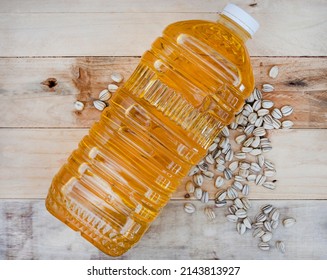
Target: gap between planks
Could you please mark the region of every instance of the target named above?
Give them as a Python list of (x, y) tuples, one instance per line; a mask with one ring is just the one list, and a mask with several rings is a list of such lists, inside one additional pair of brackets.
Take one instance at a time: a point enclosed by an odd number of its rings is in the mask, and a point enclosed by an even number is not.
[[(26, 129), (0, 129), (0, 198), (45, 198), (52, 179), (55, 174), (71, 152), (76, 148), (78, 143), (89, 130), (83, 129), (59, 129), (36, 130)], [(308, 130), (295, 129), (287, 131), (272, 131), (270, 137), (274, 150), (266, 154), (267, 158), (276, 164), (277, 176), (278, 181), (276, 190), (272, 191), (258, 186), (253, 186), (250, 190), (250, 198), (255, 199), (327, 199), (327, 165), (326, 150), (327, 130), (314, 129)], [(186, 194), (182, 183), (173, 195), (173, 199), (181, 199)], [(210, 193), (214, 193), (215, 189), (212, 182), (205, 180), (204, 188), (208, 189)]]

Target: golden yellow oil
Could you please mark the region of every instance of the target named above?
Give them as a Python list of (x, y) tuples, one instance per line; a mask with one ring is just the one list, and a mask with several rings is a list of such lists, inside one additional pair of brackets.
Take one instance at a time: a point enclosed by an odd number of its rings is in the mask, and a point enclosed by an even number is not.
[(104, 252), (113, 256), (118, 256), (124, 253), (139, 240), (168, 201), (192, 165), (196, 164), (206, 154), (206, 149), (224, 126), (231, 122), (236, 112), (242, 107), (244, 100), (252, 91), (254, 82), (250, 61), (244, 42), (248, 35), (223, 15), (218, 22), (212, 22), (196, 20), (175, 23), (167, 27), (162, 36), (153, 43), (152, 48), (142, 56), (140, 64), (129, 79), (114, 95), (108, 108), (102, 113), (100, 121), (93, 125), (89, 132), (54, 178), (45, 204), (49, 211)]

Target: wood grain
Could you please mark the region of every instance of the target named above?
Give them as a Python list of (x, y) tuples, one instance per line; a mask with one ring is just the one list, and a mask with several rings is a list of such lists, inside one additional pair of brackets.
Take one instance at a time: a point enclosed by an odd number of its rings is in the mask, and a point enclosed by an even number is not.
[[(45, 198), (52, 178), (71, 152), (76, 148), (83, 135), (88, 132), (84, 129), (0, 129), (0, 198)], [(276, 164), (277, 174), (277, 189), (273, 191), (259, 187), (251, 187), (250, 198), (259, 199), (327, 199), (327, 164), (326, 151), (327, 130), (312, 129), (304, 130), (297, 129), (288, 131), (276, 131), (271, 133), (273, 151), (265, 156)], [(174, 199), (180, 199), (185, 195), (183, 183), (174, 195)], [(204, 188), (214, 193), (213, 183), (206, 181)]]
[[(129, 6), (130, 1), (124, 4), (112, 3), (112, 1), (104, 5), (102, 1), (97, 1), (95, 5), (88, 3), (75, 10), (77, 1), (71, 5), (63, 1), (58, 6), (57, 2), (50, 1), (42, 10), (43, 4), (37, 5), (34, 0), (29, 4), (11, 4), (7, 0), (4, 6), (4, 12), (0, 18), (0, 56), (108, 56), (139, 56), (148, 48), (153, 40), (160, 35), (165, 26), (173, 22), (190, 19), (217, 20), (216, 12), (221, 10), (225, 5), (227, 1), (214, 2), (210, 1), (199, 1), (194, 7), (190, 8), (193, 4), (186, 1), (179, 1), (175, 4), (169, 5), (173, 0), (166, 4), (145, 4), (146, 1)], [(238, 3), (256, 18), (261, 26), (254, 39), (248, 43), (250, 54), (256, 56), (322, 56), (327, 54), (326, 37), (326, 21), (327, 7), (323, 0), (309, 1), (267, 1), (258, 3), (256, 7), (250, 7), (248, 2), (238, 0)], [(290, 11), (297, 11), (290, 16)]]
[[(281, 218), (292, 216), (296, 218), (297, 222), (292, 228), (285, 229), (281, 225), (275, 232), (271, 242), (272, 246), (276, 240), (283, 240), (286, 245), (286, 253), (283, 255), (273, 248), (268, 252), (261, 251), (257, 248), (258, 240), (252, 237), (251, 232), (247, 232), (243, 237), (236, 232), (234, 223), (227, 222), (225, 217), (226, 209), (215, 209), (216, 219), (212, 222), (208, 222), (203, 212), (203, 205), (196, 201), (197, 212), (192, 215), (186, 214), (182, 208), (182, 203), (172, 200), (163, 210), (160, 216), (154, 221), (149, 230), (137, 245), (119, 259), (272, 259), (327, 259), (327, 243), (325, 214), (327, 210), (327, 201), (295, 201), (291, 200), (277, 201), (270, 200), (268, 201), (253, 201), (253, 206), (249, 213), (250, 217), (254, 216), (263, 204), (270, 203), (279, 208), (281, 213)], [(2, 200), (0, 204), (0, 221), (2, 225), (0, 229), (0, 259), (112, 259), (102, 253), (62, 223), (49, 214), (44, 207), (44, 201), (8, 200)]]
[[(0, 101), (2, 105), (2, 113), (0, 117), (0, 127), (88, 127), (99, 118), (99, 112), (93, 108), (92, 101), (97, 97), (99, 92), (111, 82), (110, 74), (115, 71), (121, 72), (127, 79), (138, 64), (140, 58), (126, 57), (83, 57), (79, 58), (0, 58)], [(257, 85), (259, 89), (263, 83), (272, 83), (275, 87), (275, 92), (265, 95), (265, 97), (274, 101), (277, 107), (287, 104), (294, 106), (294, 114), (289, 118), (295, 122), (295, 128), (327, 128), (327, 58), (302, 58), (292, 57), (288, 58), (280, 57), (271, 58), (267, 57), (253, 57), (252, 61)], [(86, 109), (79, 114), (75, 114), (73, 104), (75, 100), (86, 101)], [(269, 69), (274, 65), (279, 65), (280, 73), (277, 79), (268, 78)], [(51, 85), (47, 84), (47, 79), (53, 79), (57, 82)]]

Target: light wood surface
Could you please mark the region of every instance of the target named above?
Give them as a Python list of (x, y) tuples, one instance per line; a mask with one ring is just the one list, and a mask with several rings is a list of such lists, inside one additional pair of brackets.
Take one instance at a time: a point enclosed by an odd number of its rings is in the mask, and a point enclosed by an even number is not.
[[(281, 218), (290, 217), (297, 217), (297, 223), (292, 227), (287, 229), (280, 225), (274, 233), (272, 244), (278, 240), (284, 241), (286, 246), (286, 253), (283, 255), (273, 248), (267, 253), (257, 249), (258, 239), (252, 237), (252, 232), (248, 231), (242, 237), (236, 232), (234, 223), (226, 222), (226, 209), (214, 209), (217, 216), (214, 221), (209, 222), (203, 212), (203, 205), (200, 201), (195, 203), (198, 211), (191, 215), (182, 211), (183, 203), (176, 201), (172, 201), (165, 207), (160, 215), (137, 245), (119, 259), (327, 259), (326, 215), (327, 205), (324, 201), (308, 200), (304, 201), (284, 200), (253, 201), (253, 206), (249, 213), (252, 218), (263, 204), (270, 203), (281, 210)], [(0, 236), (6, 236), (1, 242), (1, 253), (0, 258), (9, 259), (112, 259), (99, 251), (77, 233), (70, 229), (54, 218), (45, 210), (44, 201), (26, 200), (4, 200), (0, 205), (0, 219), (4, 221), (0, 229)]]
[[(77, 58), (4, 58), (0, 60), (0, 69), (1, 89), (0, 100), (3, 112), (0, 116), (0, 127), (88, 127), (99, 118), (100, 113), (93, 107), (92, 102), (105, 87), (111, 82), (110, 74), (116, 71), (121, 72), (127, 80), (141, 58), (123, 57), (81, 57)], [(272, 83), (276, 89), (274, 93), (265, 94), (264, 97), (274, 101), (277, 108), (290, 103), (294, 108), (294, 114), (288, 118), (295, 123), (295, 128), (327, 128), (327, 58), (314, 57), (310, 58), (288, 57), (253, 57), (252, 60), (256, 82), (259, 88), (264, 83)], [(86, 109), (79, 114), (75, 114), (73, 104), (76, 99), (86, 102)], [(277, 79), (271, 79), (268, 75), (269, 69), (274, 65), (279, 65), (280, 73)], [(56, 79), (56, 84), (53, 88), (46, 85), (47, 79)]]
[[(89, 131), (85, 129), (0, 129), (0, 152), (1, 156), (0, 167), (0, 198), (45, 198), (53, 176), (82, 138)], [(326, 151), (327, 129), (297, 129), (286, 131), (274, 131), (270, 133), (274, 150), (266, 154), (266, 158), (275, 163), (277, 171), (277, 186), (277, 190), (273, 191), (257, 186), (252, 186), (250, 191), (252, 199), (327, 199), (327, 162)], [(182, 199), (185, 194), (183, 183), (174, 194), (172, 199)], [(203, 187), (213, 193), (215, 189), (212, 181), (206, 179)], [(185, 177), (185, 181), (191, 179)], [(216, 172), (216, 177), (220, 173)]]
[[(228, 1), (197, 0), (127, 0), (123, 1), (105, 0), (40, 1), (4, 0), (0, 5), (0, 259), (110, 259), (47, 212), (44, 206), (44, 199), (53, 176), (87, 130), (99, 117), (99, 113), (90, 105), (99, 92), (111, 82), (109, 76), (114, 70), (122, 73), (126, 80), (137, 65), (141, 55), (167, 24), (179, 20), (192, 19), (217, 20), (217, 14)], [(184, 197), (184, 185), (180, 186), (170, 202), (139, 243), (120, 259), (327, 259), (326, 213), (327, 209), (326, 161), (327, 143), (327, 6), (325, 0), (304, 1), (268, 0), (249, 1), (236, 0), (232, 1), (246, 10), (260, 22), (261, 28), (248, 45), (257, 85), (272, 83), (276, 89), (273, 93), (265, 94), (265, 98), (273, 100), (278, 107), (288, 104), (294, 106), (294, 113), (290, 118), (295, 124), (292, 130), (271, 132), (273, 149), (266, 157), (276, 164), (278, 185), (274, 191), (252, 186), (249, 197), (253, 205), (249, 215), (254, 215), (262, 204), (271, 203), (280, 208), (284, 217), (293, 215), (298, 221), (291, 229), (278, 228), (273, 240), (284, 240), (288, 250), (284, 256), (275, 250), (263, 252), (257, 248), (257, 242), (248, 231), (245, 236), (238, 236), (234, 224), (225, 221), (226, 209), (215, 209), (216, 219), (212, 222), (207, 221), (204, 215), (202, 202), (194, 201), (198, 211), (192, 215), (188, 215), (183, 211)], [(85, 110), (79, 114), (73, 111), (74, 100), (83, 100), (86, 104)], [(280, 73), (277, 79), (269, 79), (268, 72), (272, 65), (279, 65)], [(212, 183), (205, 180), (205, 188), (213, 192)]]
[[(139, 56), (149, 47), (154, 38), (160, 36), (162, 30), (171, 22), (189, 19), (217, 20), (217, 13), (223, 9), (227, 1), (192, 1), (198, 3), (191, 8), (192, 3), (185, 1), (163, 1), (157, 6), (158, 1), (149, 2), (143, 1), (129, 5), (133, 0), (120, 5), (123, 1), (113, 1), (103, 4), (105, 1), (88, 2), (84, 1), (85, 5), (79, 5), (77, 0), (72, 4), (63, 0), (57, 9), (57, 1), (48, 1), (44, 8), (36, 8), (38, 0), (28, 4), (19, 5), (21, 1), (11, 5), (8, 0), (4, 6), (4, 12), (0, 18), (0, 25), (2, 29), (0, 36), (0, 56)], [(257, 5), (253, 7), (243, 1), (234, 1), (252, 14), (260, 23), (261, 27), (255, 37), (255, 41), (248, 42), (251, 55), (258, 56), (321, 56), (326, 54), (327, 46), (323, 43), (327, 41), (326, 22), (327, 6), (323, 0), (309, 1), (259, 1)]]

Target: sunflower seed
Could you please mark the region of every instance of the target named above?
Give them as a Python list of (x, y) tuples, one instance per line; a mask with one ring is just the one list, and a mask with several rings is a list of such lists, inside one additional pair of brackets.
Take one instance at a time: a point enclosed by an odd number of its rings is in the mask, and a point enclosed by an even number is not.
[(215, 162), (215, 161), (212, 155), (210, 154), (208, 154), (205, 158), (206, 162), (209, 164), (214, 164)]
[(244, 196), (248, 196), (249, 192), (249, 185), (246, 184), (243, 186), (242, 193)]
[(244, 209), (247, 210), (251, 208), (251, 204), (249, 200), (245, 197), (241, 198), (241, 200), (244, 206)]
[(261, 185), (264, 187), (268, 189), (274, 190), (276, 187), (274, 183), (272, 182), (265, 182)]
[(261, 127), (263, 123), (263, 117), (259, 117), (255, 122), (254, 126), (257, 127)]
[(272, 221), (277, 221), (279, 218), (280, 214), (278, 209), (276, 208), (275, 208), (269, 213), (269, 217), (270, 217)]
[(234, 154), (233, 150), (230, 149), (227, 153), (225, 157), (225, 160), (229, 162), (230, 161), (233, 159), (234, 155)]
[(108, 89), (106, 89), (102, 90), (99, 94), (99, 100), (104, 101), (108, 101), (111, 97), (111, 93), (109, 93)]
[(261, 137), (257, 136), (253, 138), (255, 139), (254, 140), (251, 144), (251, 145), (253, 148), (257, 148), (259, 146), (260, 142), (260, 138)]
[(214, 143), (217, 143), (217, 145), (220, 141), (220, 137), (217, 137), (214, 139)]
[(255, 100), (254, 98), (254, 94), (252, 93), (246, 100), (246, 102), (251, 103)]
[(235, 205), (231, 205), (228, 209), (228, 211), (231, 215), (235, 215), (235, 213), (238, 209)]
[(255, 126), (251, 124), (249, 125), (244, 129), (244, 133), (247, 135), (249, 135), (254, 131), (255, 127)]
[(240, 114), (236, 116), (235, 121), (236, 123), (240, 125), (245, 121), (246, 121), (246, 117), (244, 115)]
[(252, 94), (253, 94), (255, 100), (261, 100), (262, 99), (262, 95), (261, 91), (256, 88), (255, 88)]
[(193, 166), (190, 171), (189, 170), (188, 176), (193, 176), (195, 174), (199, 171), (199, 168), (197, 166)]
[(209, 165), (204, 161), (203, 160), (199, 162), (198, 165), (197, 165), (201, 172), (202, 171), (207, 171), (209, 169)]
[(247, 212), (243, 209), (238, 209), (235, 213), (235, 214), (237, 217), (243, 219), (241, 218), (246, 218), (247, 216)]
[(257, 157), (257, 161), (258, 165), (262, 168), (264, 165), (265, 160), (263, 155), (258, 155)]
[(263, 205), (261, 208), (261, 209), (264, 214), (268, 214), (272, 211), (273, 207), (271, 204), (265, 204), (267, 205)]
[(251, 155), (256, 156), (262, 154), (263, 150), (259, 148), (255, 148), (257, 149), (254, 149), (251, 151), (250, 152)]
[(247, 136), (243, 134), (240, 135), (235, 138), (235, 140), (237, 144), (241, 144), (242, 143), (246, 140)]
[(270, 92), (274, 91), (274, 87), (272, 85), (268, 84), (263, 84), (262, 87), (262, 91), (265, 92)]
[(274, 106), (274, 102), (270, 100), (263, 100), (262, 103), (262, 108), (267, 109), (269, 109), (273, 107)]
[(84, 103), (80, 101), (75, 101), (74, 104), (75, 109), (78, 111), (82, 111), (84, 108)]
[(193, 174), (193, 179), (194, 183), (198, 186), (202, 186), (204, 180), (202, 175), (200, 174), (195, 174), (194, 176)]
[(256, 229), (259, 228), (261, 228), (262, 230), (263, 226), (263, 222), (256, 222), (252, 224), (252, 227)]
[(259, 248), (264, 251), (269, 251), (270, 249), (270, 245), (269, 244), (264, 242), (260, 242), (258, 245)]
[(186, 192), (190, 194), (193, 194), (195, 190), (195, 187), (192, 181), (188, 181), (185, 186)]
[(206, 178), (211, 179), (214, 177), (214, 173), (210, 171), (203, 171), (202, 173)]
[(216, 170), (222, 172), (224, 171), (226, 167), (223, 165), (219, 164), (217, 165), (216, 166)]
[(249, 174), (249, 170), (240, 169), (238, 173), (239, 176), (246, 178)]
[(250, 182), (254, 182), (256, 179), (256, 175), (254, 174), (249, 174), (251, 175), (247, 176), (247, 180)]
[(240, 159), (245, 159), (246, 157), (246, 153), (242, 152), (239, 152), (235, 153), (235, 158)]
[(243, 187), (242, 183), (238, 182), (239, 181), (234, 181), (233, 185), (232, 186), (235, 190), (240, 191), (242, 191)]
[(225, 170), (223, 172), (226, 179), (226, 180), (230, 180), (232, 177), (233, 176), (231, 170), (229, 168), (225, 168)]
[(243, 220), (243, 224), (244, 224), (246, 228), (251, 229), (252, 227), (250, 219), (247, 217), (244, 219)]
[(224, 201), (227, 195), (226, 191), (222, 190), (218, 191), (215, 195), (217, 201)]
[(265, 221), (264, 224), (263, 223), (265, 229), (270, 232), (272, 231), (271, 223), (269, 221)]
[(209, 195), (207, 191), (203, 191), (202, 193), (201, 202), (204, 203), (208, 203), (209, 199)]
[(220, 156), (221, 152), (221, 150), (219, 149), (214, 150), (212, 153), (211, 153), (213, 157), (215, 160)]
[(253, 105), (252, 106), (252, 107), (254, 111), (258, 111), (261, 107), (261, 100), (256, 100), (258, 101), (255, 101)]
[(277, 119), (281, 119), (283, 115), (282, 116), (282, 112), (277, 108), (274, 108), (271, 114), (273, 118)]
[(222, 135), (226, 137), (229, 137), (230, 133), (229, 134), (229, 130), (227, 126), (225, 126), (221, 131)]
[(194, 196), (195, 198), (200, 200), (202, 197), (203, 192), (201, 188), (199, 187), (195, 187), (194, 194)]
[(113, 84), (109, 84), (108, 87), (109, 92), (112, 92), (113, 93), (117, 91), (118, 87), (117, 85)]
[(273, 119), (273, 123), (272, 123), (274, 128), (277, 129), (279, 129), (281, 126), (281, 122), (277, 119)]
[(235, 181), (244, 182), (245, 180), (245, 178), (241, 176), (237, 175), (234, 177)]
[(272, 233), (270, 232), (266, 232), (261, 238), (262, 241), (265, 242), (269, 242), (272, 238)]
[(261, 127), (257, 127), (253, 132), (254, 136), (264, 136), (266, 133), (265, 129)]
[(263, 213), (259, 213), (256, 218), (256, 221), (259, 222), (264, 222), (267, 218), (267, 216)]
[(246, 104), (243, 106), (243, 110), (246, 110), (250, 112), (251, 114), (253, 111), (253, 109), (250, 104)]
[(271, 162), (267, 160), (266, 159), (264, 163), (265, 167), (267, 167), (269, 169), (273, 170), (275, 167), (275, 165)]
[(248, 121), (249, 123), (254, 125), (258, 117), (257, 113), (253, 112), (248, 116)]
[(226, 200), (221, 201), (217, 200), (215, 200), (215, 207), (219, 208), (224, 206), (228, 203), (227, 202)]
[(267, 177), (272, 177), (276, 175), (276, 171), (274, 170), (265, 170), (264, 175)]
[(188, 202), (184, 204), (184, 210), (185, 212), (190, 214), (194, 213), (196, 209), (194, 205), (194, 204)]
[(238, 161), (235, 161), (229, 164), (229, 168), (233, 173), (238, 167), (238, 163), (239, 165)]
[(214, 220), (216, 216), (215, 213), (211, 207), (205, 207), (204, 210), (204, 212), (207, 217), (210, 221)]
[(282, 241), (276, 241), (275, 246), (280, 252), (284, 254), (286, 251), (286, 247), (284, 242)]
[[(242, 115), (246, 117), (248, 117), (251, 113), (251, 112), (245, 109), (242, 110)], [(242, 122), (242, 124), (243, 124), (243, 123)]]
[(246, 227), (243, 223), (239, 222), (238, 222), (236, 227), (237, 231), (240, 235), (243, 235), (246, 231)]
[(264, 122), (263, 127), (263, 128), (267, 130), (271, 130), (275, 128), (274, 127), (272, 123), (268, 123)]
[(256, 182), (255, 180), (256, 185), (262, 185), (266, 180), (266, 176), (259, 174), (256, 178)]
[(104, 102), (100, 100), (96, 100), (92, 102), (94, 103), (93, 104), (96, 109), (100, 111), (103, 111), (106, 106), (106, 102), (105, 104)]
[(288, 228), (292, 226), (296, 223), (296, 220), (293, 218), (287, 218), (283, 220), (283, 224), (285, 228)]
[(225, 148), (228, 144), (229, 143), (229, 139), (224, 137), (222, 137), (219, 143), (219, 147), (221, 148)]
[(234, 200), (234, 204), (239, 208), (244, 208), (244, 206), (242, 202), (239, 198), (237, 198)]
[(234, 215), (227, 215), (226, 217), (228, 221), (236, 223), (238, 221), (238, 217)]
[(114, 82), (119, 83), (123, 80), (123, 76), (119, 73), (115, 72), (111, 74), (111, 78)]
[(224, 160), (223, 156), (221, 156), (216, 159), (216, 163), (219, 165), (224, 165), (225, 163), (225, 158)]
[(241, 162), (239, 166), (241, 170), (242, 169), (249, 169), (251, 165), (250, 163), (243, 161), (245, 162)]
[(261, 110), (257, 110), (259, 111), (257, 112), (259, 117), (262, 117), (268, 114), (269, 114), (269, 110), (267, 109), (259, 109)]
[(287, 106), (283, 106), (281, 109), (281, 113), (282, 111), (283, 116), (287, 116), (291, 115), (293, 111), (293, 107), (288, 105), (285, 105)]
[(218, 176), (215, 181), (215, 186), (216, 188), (220, 188), (224, 183), (224, 179), (220, 176)]
[(241, 151), (245, 153), (249, 153), (254, 149), (252, 147), (243, 147), (242, 146)]
[(227, 195), (230, 199), (234, 199), (238, 197), (238, 195), (236, 191), (236, 190), (231, 187), (227, 189)]
[(271, 115), (265, 115), (263, 118), (264, 122), (268, 124), (272, 124), (273, 123), (273, 119)]
[(208, 149), (209, 152), (213, 152), (215, 149), (216, 151), (216, 149), (218, 146), (218, 144), (214, 142), (214, 143), (211, 144)]
[(262, 237), (265, 233), (262, 229), (263, 228), (256, 228), (253, 232), (253, 237), (256, 237), (254, 238), (258, 237), (258, 238)]
[(273, 66), (269, 71), (269, 77), (273, 78), (273, 79), (277, 77), (279, 73), (279, 69), (278, 66)]
[(238, 124), (234, 122), (233, 122), (229, 125), (230, 129), (235, 130), (237, 128)]
[(282, 122), (282, 128), (287, 129), (291, 128), (294, 124), (293, 122), (289, 120), (286, 120)]
[(261, 169), (261, 168), (258, 163), (252, 162), (250, 168), (251, 171), (255, 172), (259, 172)]

